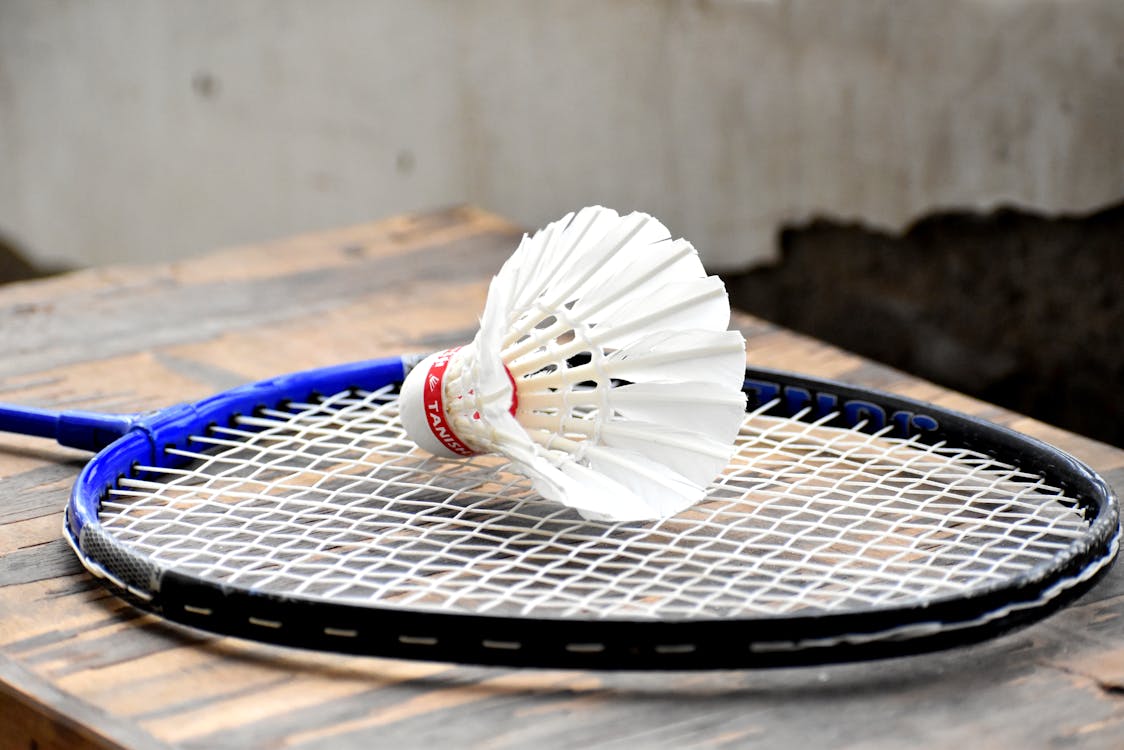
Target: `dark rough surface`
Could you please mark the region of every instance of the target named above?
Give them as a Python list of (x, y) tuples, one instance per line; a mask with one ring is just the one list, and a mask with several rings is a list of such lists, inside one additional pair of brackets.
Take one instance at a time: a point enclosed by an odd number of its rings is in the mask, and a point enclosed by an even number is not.
[(781, 263), (727, 279), (735, 307), (966, 393), (1102, 441), (1124, 446), (1124, 203), (1084, 217), (1049, 218), (1007, 209), (988, 214), (950, 213), (926, 217), (898, 236), (822, 220), (783, 232)]
[(59, 272), (63, 269), (39, 266), (26, 259), (22, 253), (6, 238), (0, 233), (0, 284), (37, 278)]

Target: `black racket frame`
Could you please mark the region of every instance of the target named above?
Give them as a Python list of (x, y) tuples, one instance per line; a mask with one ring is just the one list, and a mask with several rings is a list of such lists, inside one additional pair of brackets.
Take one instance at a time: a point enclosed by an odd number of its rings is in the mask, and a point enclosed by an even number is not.
[[(1083, 594), (1106, 573), (1119, 545), (1118, 499), (1105, 481), (1078, 460), (1038, 440), (985, 421), (919, 401), (841, 383), (767, 369), (747, 368), (745, 389), (751, 410), (766, 406), (768, 415), (816, 420), (837, 413), (827, 424), (877, 431), (889, 425), (895, 434), (930, 444), (945, 442), (978, 451), (1037, 475), (1062, 490), (1083, 509), (1089, 532), (1053, 561), (1007, 581), (958, 596), (884, 608), (737, 619), (687, 619), (675, 621), (611, 618), (581, 620), (481, 615), (359, 605), (285, 596), (211, 582), (176, 570), (158, 570), (102, 531), (97, 523), (85, 523), (79, 540), (71, 523), (66, 526), (72, 544), (88, 568), (108, 581), (112, 591), (144, 610), (191, 628), (277, 645), (361, 655), (493, 665), (601, 669), (674, 670), (783, 667), (885, 658), (931, 651), (981, 641), (1044, 618)], [(241, 401), (242, 409), (276, 407), (293, 399), (292, 389), (255, 386), (260, 402)], [(194, 406), (191, 422), (229, 418)], [(356, 378), (351, 387), (370, 390), (385, 384)], [(107, 479), (98, 475), (107, 492), (127, 471)], [(305, 399), (316, 399), (325, 389), (309, 386)], [(376, 380), (383, 381), (391, 368), (382, 367)], [(400, 369), (406, 370), (417, 358), (409, 358)], [(283, 394), (271, 402), (266, 395)]]

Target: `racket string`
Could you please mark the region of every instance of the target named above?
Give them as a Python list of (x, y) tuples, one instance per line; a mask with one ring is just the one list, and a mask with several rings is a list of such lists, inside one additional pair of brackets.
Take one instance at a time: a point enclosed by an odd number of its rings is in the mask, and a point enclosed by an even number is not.
[(724, 617), (846, 610), (927, 600), (1000, 581), (1049, 562), (1088, 529), (1082, 514), (1060, 490), (980, 453), (829, 426), (833, 414), (804, 423), (770, 417), (763, 408), (747, 415), (734, 461), (712, 487), (707, 500), (674, 518), (650, 524), (598, 524), (536, 497), (528, 483), (491, 457), (451, 462), (419, 455), (398, 426), (394, 395), (386, 390), (333, 394), (319, 401), (257, 411), (193, 440), (201, 449), (172, 449), (182, 468), (141, 467), (103, 502), (101, 522), (115, 537), (161, 565), (221, 582), (284, 595), (450, 611), (567, 617)]

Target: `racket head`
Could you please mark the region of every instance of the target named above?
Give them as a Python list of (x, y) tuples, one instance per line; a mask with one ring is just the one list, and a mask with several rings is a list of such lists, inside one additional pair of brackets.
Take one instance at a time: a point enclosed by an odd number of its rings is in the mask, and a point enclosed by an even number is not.
[[(529, 486), (486, 457), (478, 463), (419, 457), (395, 424), (396, 390), (416, 358), (390, 358), (304, 372), (256, 383), (148, 416), (86, 465), (74, 488), (66, 515), (66, 534), (85, 567), (134, 604), (177, 623), (256, 641), (349, 653), (488, 664), (626, 669), (685, 669), (785, 666), (880, 658), (970, 643), (1043, 618), (1087, 589), (1108, 567), (1118, 548), (1117, 500), (1107, 484), (1079, 461), (1039, 441), (983, 421), (917, 401), (822, 380), (747, 368), (747, 454), (712, 489), (712, 501), (667, 521), (645, 524), (600, 524), (534, 498)], [(969, 466), (964, 476), (941, 479), (938, 464), (951, 459)], [(237, 441), (254, 443), (261, 456), (239, 466)], [(875, 489), (856, 494), (840, 475), (850, 472)], [(475, 593), (464, 590), (475, 569), (488, 571)], [(281, 573), (294, 557), (309, 577)], [(328, 436), (328, 423), (345, 422), (344, 439)], [(333, 514), (349, 520), (341, 527), (323, 519)], [(791, 463), (773, 475), (759, 467)], [(346, 461), (335, 450), (358, 452)]]

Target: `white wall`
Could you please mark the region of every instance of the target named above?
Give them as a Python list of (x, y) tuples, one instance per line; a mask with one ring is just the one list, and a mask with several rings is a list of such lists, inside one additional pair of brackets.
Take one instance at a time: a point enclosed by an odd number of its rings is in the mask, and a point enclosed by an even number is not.
[(210, 0), (199, 2), (0, 0), (0, 231), (41, 259), (82, 264), (169, 259), (212, 248), (460, 202), (473, 202), (533, 227), (589, 202), (649, 210), (695, 243), (713, 268), (732, 268), (770, 255), (779, 225), (815, 215), (854, 218), (894, 229), (935, 208), (1013, 203), (1049, 211), (1084, 211), (1124, 198), (1124, 3), (1117, 0), (925, 0), (916, 2), (803, 0), (440, 0), (386, 1)]

